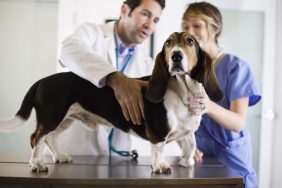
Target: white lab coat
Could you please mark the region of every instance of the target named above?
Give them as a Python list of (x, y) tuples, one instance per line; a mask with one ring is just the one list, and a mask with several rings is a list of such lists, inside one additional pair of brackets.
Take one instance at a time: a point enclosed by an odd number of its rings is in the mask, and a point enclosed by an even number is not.
[[(88, 80), (98, 87), (102, 87), (104, 86), (101, 80), (110, 73), (116, 71), (116, 57), (115, 50), (114, 27), (114, 22), (111, 22), (104, 25), (99, 25), (87, 23), (80, 26), (62, 42), (61, 50), (59, 59), (61, 63), (71, 71)], [(80, 122), (75, 122), (71, 127), (60, 135), (58, 139), (59, 148), (64, 152), (74, 155), (105, 155), (109, 154), (108, 149), (108, 135), (110, 130), (104, 127), (98, 126), (97, 131), (89, 131), (82, 126)], [(132, 61), (127, 67), (123, 73), (129, 77), (138, 77), (150, 75), (152, 73), (153, 65), (152, 58), (144, 52), (141, 46), (137, 45)], [(130, 150), (130, 136), (119, 130), (115, 129), (113, 140), (113, 146), (119, 150)]]

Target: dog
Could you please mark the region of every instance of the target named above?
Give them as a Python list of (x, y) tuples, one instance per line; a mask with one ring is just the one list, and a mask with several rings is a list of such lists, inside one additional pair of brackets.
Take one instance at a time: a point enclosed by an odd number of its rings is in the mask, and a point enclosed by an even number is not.
[(195, 132), (200, 125), (201, 115), (193, 115), (188, 108), (188, 98), (194, 94), (200, 91), (203, 86), (211, 100), (218, 101), (222, 99), (223, 95), (216, 79), (211, 58), (200, 47), (196, 39), (190, 34), (183, 32), (180, 33), (176, 32), (171, 34), (164, 44), (162, 50), (157, 56), (151, 77), (139, 78), (143, 80), (149, 79), (147, 86), (142, 87), (142, 92), (144, 103), (144, 110), (145, 118), (140, 126), (135, 125), (124, 118), (121, 108), (115, 97), (113, 90), (109, 87), (98, 88), (88, 81), (71, 72), (58, 73), (44, 78), (36, 82), (29, 90), (25, 96), (20, 108), (14, 117), (0, 121), (0, 131), (11, 131), (19, 127), (28, 120), (33, 108), (35, 109), (37, 121), (36, 129), (30, 137), (30, 142), (32, 150), (31, 158), (29, 162), (30, 167), (33, 172), (43, 172), (48, 171), (48, 167), (42, 160), (42, 147), (46, 144), (51, 151), (54, 162), (71, 162), (71, 157), (60, 151), (56, 143), (56, 139), (60, 133), (69, 127), (74, 120), (78, 120), (84, 123), (87, 128), (94, 130), (99, 125), (118, 128), (128, 133), (133, 133), (151, 142), (152, 146), (152, 171), (155, 173), (171, 173), (171, 169), (169, 165), (165, 160), (163, 151), (166, 144), (172, 141), (178, 141), (182, 149), (182, 155), (178, 164), (185, 167), (193, 166), (195, 162), (193, 158), (196, 150)]

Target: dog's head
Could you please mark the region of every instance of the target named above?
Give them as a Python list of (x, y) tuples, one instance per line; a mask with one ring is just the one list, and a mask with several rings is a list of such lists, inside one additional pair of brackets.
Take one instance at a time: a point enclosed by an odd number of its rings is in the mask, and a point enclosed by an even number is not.
[(171, 34), (164, 44), (161, 52), (157, 56), (153, 71), (146, 94), (146, 97), (150, 102), (157, 103), (162, 101), (166, 90), (169, 78), (178, 74), (182, 75), (187, 74), (193, 79), (203, 84), (206, 91), (211, 100), (215, 101), (219, 101), (223, 98), (223, 94), (219, 87), (215, 74), (213, 65), (212, 60), (208, 54), (200, 48), (199, 44), (195, 38), (191, 35), (186, 32), (182, 32), (180, 33), (176, 32)]

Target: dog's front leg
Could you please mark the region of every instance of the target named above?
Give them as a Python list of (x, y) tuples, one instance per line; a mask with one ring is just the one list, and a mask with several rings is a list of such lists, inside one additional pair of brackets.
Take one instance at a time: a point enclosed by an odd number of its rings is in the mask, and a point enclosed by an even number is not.
[(188, 105), (189, 101), (188, 103), (188, 97), (187, 86), (186, 86), (187, 84), (186, 77), (184, 81), (181, 76), (177, 74), (176, 77), (178, 81), (180, 87), (177, 89), (180, 93), (181, 98), (182, 102), (186, 105)]
[(196, 149), (196, 142), (194, 132), (188, 134), (184, 139), (180, 140), (180, 143), (182, 151), (182, 157), (179, 161), (179, 165), (182, 166), (186, 167), (190, 166), (194, 166), (195, 162), (194, 157)]
[(164, 147), (166, 143), (164, 142), (160, 142), (162, 143), (152, 144), (152, 169), (154, 173), (161, 174), (169, 174), (171, 173), (171, 169), (169, 164), (165, 161), (164, 152)]
[(185, 81), (187, 85), (187, 86), (192, 92), (194, 94), (198, 93), (202, 91), (203, 87), (201, 83), (195, 80), (191, 79), (191, 77), (187, 75), (185, 75)]

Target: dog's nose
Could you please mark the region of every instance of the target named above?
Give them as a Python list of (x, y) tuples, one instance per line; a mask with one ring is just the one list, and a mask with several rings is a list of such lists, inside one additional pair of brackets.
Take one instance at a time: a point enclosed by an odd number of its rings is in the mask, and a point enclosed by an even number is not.
[(177, 51), (173, 52), (173, 53), (171, 57), (173, 62), (178, 63), (180, 63), (182, 61), (183, 57), (182, 52), (180, 51)]

